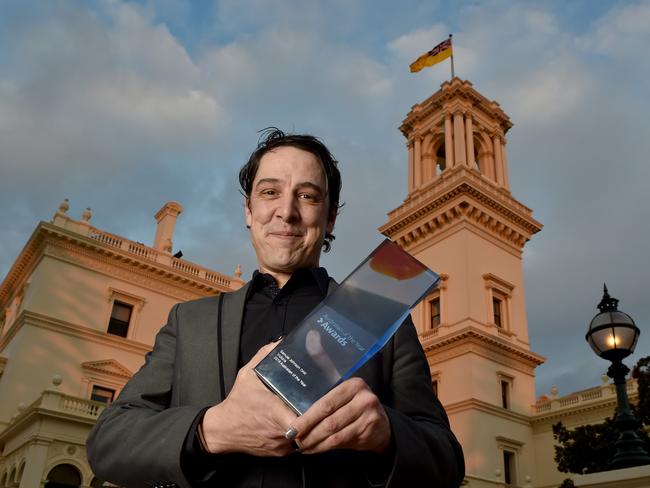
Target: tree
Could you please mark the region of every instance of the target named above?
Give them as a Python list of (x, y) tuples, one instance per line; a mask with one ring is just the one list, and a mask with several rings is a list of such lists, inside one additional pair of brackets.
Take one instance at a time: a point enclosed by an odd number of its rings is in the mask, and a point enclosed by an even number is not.
[(650, 355), (639, 360), (632, 371), (632, 377), (636, 379), (638, 384), (638, 402), (635, 408), (635, 414), (641, 423), (646, 426), (650, 426)]
[[(560, 444), (555, 446), (555, 459), (559, 471), (583, 474), (598, 472), (610, 469), (609, 464), (616, 452), (615, 442), (620, 434), (614, 424), (614, 419), (608, 417), (602, 424), (580, 426), (572, 430), (567, 429), (560, 421), (552, 427), (555, 440)], [(632, 375), (638, 382), (638, 404), (631, 406), (636, 418), (640, 420), (640, 428), (636, 432), (644, 442), (646, 452), (650, 452), (650, 438), (645, 430), (650, 427), (650, 355), (639, 360), (632, 371)]]

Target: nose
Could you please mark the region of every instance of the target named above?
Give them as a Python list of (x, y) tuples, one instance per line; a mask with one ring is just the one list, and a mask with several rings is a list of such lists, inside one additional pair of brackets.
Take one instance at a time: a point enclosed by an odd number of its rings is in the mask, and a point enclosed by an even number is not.
[(278, 204), (275, 212), (275, 216), (281, 219), (286, 222), (294, 222), (299, 219), (299, 213), (298, 202), (296, 198), (292, 195), (287, 193), (277, 200)]

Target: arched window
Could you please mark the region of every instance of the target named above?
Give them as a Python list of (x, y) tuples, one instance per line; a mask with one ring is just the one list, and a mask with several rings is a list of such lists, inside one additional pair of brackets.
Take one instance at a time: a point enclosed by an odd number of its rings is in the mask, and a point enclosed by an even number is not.
[(47, 483), (45, 484), (45, 488), (78, 488), (81, 483), (81, 476), (77, 468), (69, 464), (61, 464), (54, 467), (48, 474), (47, 479)]
[(6, 488), (7, 486), (7, 479), (8, 475), (7, 472), (5, 472), (0, 479), (0, 488)]
[(474, 152), (473, 159), (470, 163), (470, 167), (480, 172), (483, 172), (481, 166), (480, 158), (479, 155), (479, 151), (477, 147), (477, 139), (475, 139), (474, 142)]
[(475, 154), (474, 161), (470, 166), (485, 176), (493, 181), (497, 181), (493, 169), (494, 153), (493, 155), (492, 143), (485, 133), (477, 133), (474, 137), (474, 150)]
[(435, 174), (440, 175), (446, 168), (446, 160), (445, 147), (443, 143), (438, 149), (436, 153), (435, 164)]
[(433, 161), (434, 168), (433, 169), (433, 174), (438, 177), (446, 168), (446, 160), (445, 143), (444, 134), (442, 134), (437, 136), (433, 143), (432, 150), (434, 156)]

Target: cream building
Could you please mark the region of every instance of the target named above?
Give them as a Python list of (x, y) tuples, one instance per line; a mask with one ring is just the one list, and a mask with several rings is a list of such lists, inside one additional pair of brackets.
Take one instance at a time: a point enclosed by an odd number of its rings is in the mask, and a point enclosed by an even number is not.
[(170, 201), (155, 215), (158, 222), (153, 247), (102, 231), (90, 225), (90, 211), (86, 209), (81, 220), (69, 218), (67, 201), (61, 204), (52, 221), (39, 223), (0, 287), (0, 487), (24, 488), (74, 486), (101, 486), (101, 480), (95, 480), (86, 461), (84, 444), (90, 428), (106, 403), (112, 399), (141, 365), (170, 309), (175, 303), (240, 288), (243, 283), (237, 271), (233, 278), (172, 256), (172, 238), (175, 222), (182, 209), (179, 204)]
[[(380, 230), (443, 276), (441, 287), (413, 311), (413, 317), (429, 361), (434, 385), (449, 414), (452, 426), (464, 447), (467, 466), (466, 486), (481, 488), (513, 486), (543, 488), (557, 486), (567, 475), (557, 472), (553, 458), (552, 424), (560, 420), (569, 426), (597, 422), (612, 414), (616, 403), (615, 388), (604, 379), (601, 386), (562, 397), (554, 392), (536, 402), (534, 371), (545, 359), (532, 350), (529, 342), (521, 255), (526, 242), (543, 227), (532, 217), (532, 211), (512, 196), (509, 185), (505, 135), (513, 124), (496, 102), (487, 100), (467, 82), (454, 77), (428, 99), (414, 106), (400, 127), (408, 146), (408, 185), (405, 203), (389, 213), (389, 220)], [(102, 481), (94, 478), (85, 459), (84, 438), (105, 404), (112, 399), (141, 364), (170, 308), (177, 302), (236, 289), (243, 284), (238, 270), (232, 278), (173, 256), (172, 236), (181, 205), (170, 201), (156, 215), (158, 226), (152, 247), (92, 227), (88, 209), (78, 221), (68, 216), (68, 201), (63, 202), (51, 221), (39, 223), (0, 287), (0, 487), (101, 487)], [(630, 382), (630, 393), (633, 399), (636, 387)]]

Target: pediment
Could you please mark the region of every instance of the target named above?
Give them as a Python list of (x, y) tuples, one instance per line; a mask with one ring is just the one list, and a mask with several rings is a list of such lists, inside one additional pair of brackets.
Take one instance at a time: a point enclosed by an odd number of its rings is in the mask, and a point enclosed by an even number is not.
[(129, 379), (134, 374), (115, 359), (105, 359), (107, 360), (91, 361), (82, 363), (82, 369), (88, 373), (101, 374), (116, 377), (125, 378)]

